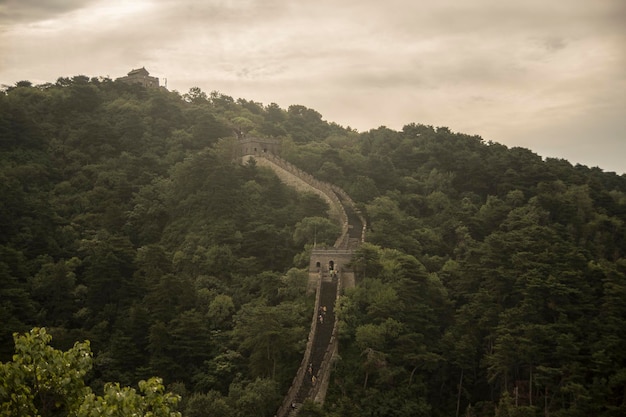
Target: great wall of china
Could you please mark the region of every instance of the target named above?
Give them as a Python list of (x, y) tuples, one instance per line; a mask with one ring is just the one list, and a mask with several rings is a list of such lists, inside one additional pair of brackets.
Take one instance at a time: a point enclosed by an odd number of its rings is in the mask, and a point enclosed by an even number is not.
[[(315, 193), (329, 204), (329, 217), (340, 225), (342, 231), (331, 249), (313, 248), (310, 259), (308, 289), (316, 293), (315, 306), (312, 314), (311, 327), (302, 361), (282, 404), (275, 417), (297, 416), (300, 405), (307, 399), (322, 404), (325, 398), (330, 379), (333, 361), (336, 357), (338, 349), (337, 332), (337, 322), (334, 309), (336, 300), (344, 288), (349, 288), (355, 286), (355, 273), (349, 266), (353, 252), (365, 239), (366, 222), (350, 197), (339, 187), (320, 181), (276, 155), (276, 147), (274, 142), (260, 140), (256, 142), (252, 140), (241, 144), (241, 162), (246, 163), (252, 158), (258, 166), (262, 166), (272, 169), (282, 182), (300, 191)], [(319, 315), (324, 308), (323, 321), (319, 321)]]

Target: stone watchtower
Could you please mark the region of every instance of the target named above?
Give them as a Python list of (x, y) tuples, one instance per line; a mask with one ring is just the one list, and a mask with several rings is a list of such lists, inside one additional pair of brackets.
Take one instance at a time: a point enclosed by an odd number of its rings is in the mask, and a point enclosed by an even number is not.
[(140, 84), (146, 87), (159, 87), (159, 79), (156, 77), (151, 77), (145, 67), (140, 68), (131, 70), (125, 77), (121, 77), (116, 80), (118, 80), (128, 84)]
[(240, 151), (240, 156), (257, 155), (261, 156), (268, 153), (278, 156), (280, 154), (281, 142), (279, 139), (253, 137), (239, 137)]
[(335, 279), (340, 275), (342, 279), (342, 284), (343, 288), (351, 288), (355, 286), (355, 274), (350, 265), (352, 260), (353, 250), (327, 249), (319, 249), (313, 248), (311, 254), (308, 273), (309, 273), (308, 291), (315, 290), (318, 280), (329, 281)]

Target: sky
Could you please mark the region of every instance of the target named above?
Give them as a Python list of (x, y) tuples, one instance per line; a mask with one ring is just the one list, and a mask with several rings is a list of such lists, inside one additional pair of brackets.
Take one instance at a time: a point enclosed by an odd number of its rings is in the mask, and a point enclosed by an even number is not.
[(449, 127), (451, 131), (480, 136), (486, 141), (527, 148), (544, 157), (553, 157), (622, 174), (626, 173), (626, 0), (320, 0), (301, 2), (286, 0), (0, 0), (0, 84), (11, 85), (24, 79), (39, 84), (77, 75), (122, 77), (132, 69), (144, 67), (170, 89), (185, 93), (192, 87), (266, 104), (275, 103), (285, 109), (296, 103), (319, 111), (325, 120), (363, 132), (382, 126), (397, 130), (410, 123)]

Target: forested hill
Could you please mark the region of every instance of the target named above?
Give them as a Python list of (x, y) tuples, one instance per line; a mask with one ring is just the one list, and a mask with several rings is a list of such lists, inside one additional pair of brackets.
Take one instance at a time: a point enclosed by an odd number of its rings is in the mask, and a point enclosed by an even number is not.
[(441, 128), (412, 123), (397, 131), (383, 127), (360, 133), (324, 120), (317, 111), (296, 104), (286, 109), (193, 88), (186, 94), (123, 84), (109, 79), (78, 76), (39, 86), (21, 82), (0, 94), (0, 363), (11, 360), (14, 333), (45, 325), (58, 348), (67, 349), (77, 341), (90, 340), (95, 362), (87, 382), (98, 391), (107, 380), (129, 385), (153, 375), (162, 377), (168, 389), (182, 395), (181, 411), (188, 416), (273, 416), (298, 367), (306, 341), (313, 303), (306, 289), (308, 255), (313, 243), (332, 245), (339, 229), (326, 216), (326, 204), (315, 195), (299, 194), (282, 184), (271, 171), (250, 164), (238, 165), (236, 131), (249, 136), (281, 138), (282, 157), (318, 178), (344, 188), (368, 218), (367, 242), (354, 256), (359, 285), (342, 296), (336, 310), (340, 321), (340, 354), (323, 409), (311, 406), (300, 415), (339, 416), (626, 416), (626, 177), (556, 159), (543, 159), (530, 150), (505, 146)]

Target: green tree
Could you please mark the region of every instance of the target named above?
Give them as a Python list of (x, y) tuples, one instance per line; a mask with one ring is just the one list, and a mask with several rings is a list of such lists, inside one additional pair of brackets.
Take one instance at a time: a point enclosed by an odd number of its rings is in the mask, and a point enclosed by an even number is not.
[(298, 416), (303, 417), (325, 417), (326, 415), (323, 410), (322, 406), (310, 400), (306, 400), (298, 410)]
[(30, 282), (31, 291), (32, 297), (38, 301), (45, 312), (45, 321), (50, 325), (57, 326), (61, 325), (65, 326), (69, 325), (73, 314), (76, 310), (76, 298), (73, 293), (76, 283), (76, 276), (75, 271), (80, 265), (80, 260), (75, 257), (66, 261), (62, 260), (56, 263), (49, 259), (44, 263), (39, 271)]
[(116, 383), (106, 383), (103, 396), (95, 395), (83, 379), (92, 367), (92, 355), (89, 342), (76, 343), (72, 348), (64, 352), (50, 346), (51, 337), (44, 328), (36, 328), (23, 335), (14, 334), (15, 352), (13, 362), (0, 363), (0, 414), (9, 416), (36, 415), (43, 417), (63, 415), (79, 417), (98, 417), (104, 415), (126, 416), (177, 417), (182, 416), (174, 409), (180, 398), (170, 393), (165, 393), (160, 379), (154, 378), (139, 382), (139, 394), (134, 388), (122, 387)]
[(93, 311), (99, 311), (106, 305), (111, 305), (117, 308), (126, 301), (137, 295), (138, 289), (136, 284), (132, 279), (134, 268), (135, 250), (126, 236), (115, 236), (105, 231), (101, 231), (91, 239), (82, 241), (80, 250), (84, 254), (83, 263), (85, 270), (85, 282), (89, 290), (89, 303)]
[(195, 104), (208, 104), (208, 97), (206, 93), (202, 91), (199, 87), (190, 87), (189, 92), (183, 95), (183, 99), (188, 102)]
[(213, 326), (218, 328), (229, 327), (230, 321), (235, 310), (235, 306), (231, 296), (223, 294), (219, 294), (213, 298), (208, 307), (207, 317), (211, 320)]
[(249, 366), (253, 376), (275, 379), (285, 370), (281, 367), (290, 359), (296, 358), (301, 351), (305, 338), (306, 330), (302, 323), (303, 313), (298, 305), (294, 303), (283, 303), (275, 307), (260, 305), (247, 304), (234, 316), (233, 338), (238, 342), (240, 351), (246, 352), (250, 360)]
[(206, 394), (202, 393), (196, 393), (191, 395), (186, 404), (184, 414), (185, 417), (233, 417), (234, 411), (228, 402), (228, 398), (223, 397), (218, 391), (210, 391)]
[(246, 417), (250, 416), (269, 417), (274, 415), (279, 404), (280, 398), (277, 382), (271, 379), (261, 378), (257, 378), (253, 381), (248, 383), (233, 383), (230, 388), (228, 397), (232, 407), (235, 410), (234, 417)]
[(327, 218), (317, 217), (306, 217), (296, 224), (296, 227), (293, 235), (294, 243), (298, 245), (305, 244), (312, 244), (316, 243), (321, 244), (332, 245), (340, 234), (339, 226)]

